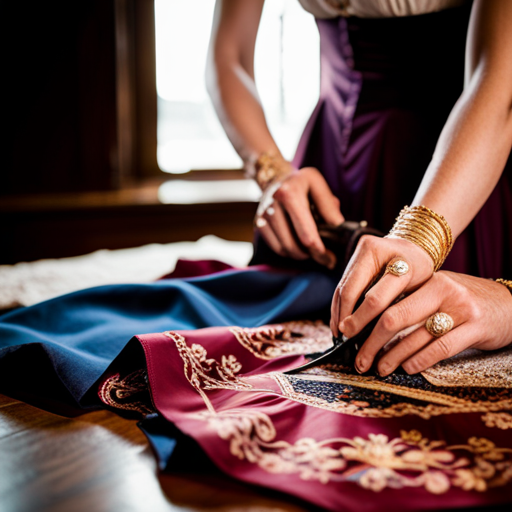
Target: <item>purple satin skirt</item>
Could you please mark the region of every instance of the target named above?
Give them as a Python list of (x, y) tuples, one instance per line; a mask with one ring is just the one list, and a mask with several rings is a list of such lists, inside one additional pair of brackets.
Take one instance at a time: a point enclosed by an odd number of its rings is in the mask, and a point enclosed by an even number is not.
[[(342, 212), (348, 220), (367, 220), (371, 226), (387, 233), (403, 206), (411, 203), (434, 151), (436, 143), (447, 117), (462, 91), (463, 83), (465, 43), (470, 5), (425, 15), (400, 18), (371, 19), (339, 18), (317, 21), (321, 39), (321, 89), (319, 102), (303, 133), (294, 162), (298, 167), (315, 166), (323, 173), (333, 191), (340, 199)], [(443, 268), (489, 278), (512, 278), (512, 193), (512, 160), (510, 158), (498, 185), (478, 215), (457, 241)]]

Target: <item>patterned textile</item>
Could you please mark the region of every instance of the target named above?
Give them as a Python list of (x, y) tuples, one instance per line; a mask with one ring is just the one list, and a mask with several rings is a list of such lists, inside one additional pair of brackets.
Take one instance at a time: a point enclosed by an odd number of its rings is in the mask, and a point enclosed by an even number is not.
[[(512, 470), (512, 386), (509, 367), (512, 351), (504, 350), (490, 354), (469, 352), (416, 376), (394, 375), (384, 378), (360, 375), (346, 367), (317, 367), (292, 376), (284, 373), (331, 346), (331, 335), (325, 323), (337, 276), (315, 272), (297, 274), (263, 267), (244, 270), (227, 270), (197, 277), (173, 278), (146, 285), (117, 285), (81, 291), (0, 316), (0, 391), (49, 409), (72, 414), (103, 406), (127, 416), (144, 418), (140, 424), (159, 456), (159, 467), (165, 468), (172, 457), (177, 429), (197, 442), (206, 455), (221, 470), (238, 479), (285, 492), (330, 510), (359, 510), (363, 500), (367, 511), (395, 507), (401, 510), (447, 508), (510, 502)], [(160, 422), (161, 431), (155, 432), (155, 418)]]
[[(359, 510), (362, 499), (366, 510), (381, 510), (395, 507), (400, 510), (436, 509), (508, 502), (512, 488), (512, 440), (507, 430), (512, 429), (512, 384), (509, 371), (504, 373), (500, 363), (511, 361), (512, 348), (489, 354), (471, 350), (420, 375), (392, 375), (385, 378), (358, 375), (351, 367), (317, 367), (291, 376), (283, 372), (305, 362), (308, 353), (323, 351), (332, 344), (329, 328), (320, 321), (297, 321), (253, 328), (211, 328), (193, 331), (169, 331), (135, 337), (144, 349), (146, 366), (122, 377), (123, 369), (114, 364), (100, 384), (100, 397), (111, 407), (148, 413), (155, 412), (195, 440), (221, 470), (236, 478), (289, 493), (331, 510)], [(479, 383), (473, 378), (476, 372), (483, 376)]]

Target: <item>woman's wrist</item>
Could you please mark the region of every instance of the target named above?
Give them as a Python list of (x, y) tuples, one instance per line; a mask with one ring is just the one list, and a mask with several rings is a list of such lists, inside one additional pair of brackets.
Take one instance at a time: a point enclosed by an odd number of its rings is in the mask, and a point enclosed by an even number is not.
[(288, 161), (277, 151), (269, 151), (261, 153), (247, 160), (245, 166), (245, 170), (247, 175), (255, 180), (263, 191), (274, 183), (282, 181), (286, 177), (291, 174), (296, 170), (292, 164)]
[(443, 217), (427, 207), (421, 205), (411, 207), (405, 206), (397, 217), (394, 225), (386, 237), (389, 238), (399, 238), (410, 241), (425, 251), (432, 258), (434, 273), (441, 267), (449, 253), (453, 245), (453, 238), (451, 228)]

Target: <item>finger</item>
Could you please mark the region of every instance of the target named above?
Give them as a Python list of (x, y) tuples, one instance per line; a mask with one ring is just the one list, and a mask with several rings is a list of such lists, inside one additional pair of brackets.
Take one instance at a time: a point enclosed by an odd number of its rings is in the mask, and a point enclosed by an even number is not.
[[(410, 358), (420, 350), (432, 342), (433, 338), (431, 334), (424, 328), (424, 322), (414, 325), (415, 329), (408, 335), (402, 337), (400, 332), (395, 336), (396, 340), (392, 339), (384, 348), (385, 353), (380, 358), (377, 367), (379, 375), (384, 377), (390, 374), (394, 371), (405, 361)], [(391, 348), (387, 349), (392, 344)]]
[[(425, 322), (429, 316), (440, 310), (444, 296), (437, 280), (432, 279), (413, 293), (396, 304), (390, 307), (383, 313), (372, 332), (361, 348), (356, 358), (356, 368), (361, 372), (368, 371), (372, 365), (375, 358), (379, 351), (399, 333), (408, 327)], [(457, 318), (452, 319), (456, 322), (461, 320)]]
[(396, 276), (392, 274), (385, 274), (367, 293), (362, 303), (353, 314), (345, 318), (343, 332), (349, 339), (358, 333), (371, 321), (384, 311), (395, 299), (401, 295), (408, 286), (411, 280), (412, 272), (401, 276)]
[(339, 287), (340, 301), (339, 322), (339, 330), (344, 333), (345, 327), (343, 321), (353, 313), (356, 303), (360, 296), (372, 280), (381, 270), (383, 263), (380, 259), (375, 247), (375, 243), (376, 237), (366, 235), (362, 237), (357, 246), (355, 251), (348, 264)]
[(290, 257), (301, 260), (309, 258), (309, 254), (301, 250), (292, 233), (290, 225), (285, 215), (281, 206), (278, 202), (274, 202), (271, 207), (269, 207), (264, 215), (265, 219), (271, 227), (275, 235), (286, 252)]
[(274, 197), (283, 207), (290, 219), (294, 229), (300, 242), (317, 262), (332, 269), (336, 263), (336, 259), (334, 255), (331, 251), (327, 251), (320, 237), (316, 224), (312, 215), (307, 195), (292, 193), (287, 183), (284, 183), (275, 194)]
[(255, 222), (255, 226), (271, 249), (277, 254), (283, 257), (287, 257), (288, 255), (284, 248), (275, 234), (273, 230), (266, 220), (262, 217), (257, 217)]
[(446, 334), (433, 340), (430, 344), (406, 360), (402, 365), (405, 371), (409, 374), (414, 374), (423, 371), (441, 361), (457, 354), (463, 350), (472, 346), (477, 341), (474, 328), (471, 322), (466, 322), (450, 331)]
[(340, 297), (339, 292), (337, 287), (334, 293), (333, 298), (331, 304), (331, 313), (330, 328), (334, 336), (337, 337), (339, 336), (339, 330), (338, 328), (339, 318), (338, 314), (340, 309)]
[[(326, 181), (323, 178), (318, 180), (312, 180), (310, 191), (311, 198), (319, 213), (326, 223), (335, 226), (337, 226), (345, 220), (340, 210), (340, 203), (338, 198), (333, 195)], [(314, 172), (318, 172), (315, 168)]]

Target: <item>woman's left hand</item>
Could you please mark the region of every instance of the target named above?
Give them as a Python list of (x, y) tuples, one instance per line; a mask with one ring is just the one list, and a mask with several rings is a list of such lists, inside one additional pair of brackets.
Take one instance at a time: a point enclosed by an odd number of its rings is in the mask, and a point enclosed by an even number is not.
[[(425, 370), (440, 361), (455, 355), (468, 348), (476, 348), (484, 350), (493, 350), (508, 346), (512, 341), (512, 295), (504, 285), (491, 280), (445, 271), (436, 273), (422, 286), (402, 300), (389, 308), (383, 313), (372, 332), (361, 348), (356, 358), (356, 369), (362, 373), (368, 371), (377, 358), (377, 372), (382, 376), (388, 375), (401, 365), (407, 373), (412, 374)], [(425, 323), (429, 317), (438, 312), (448, 314), (453, 321), (453, 327), (442, 336), (435, 338), (426, 330)], [(351, 333), (346, 331), (345, 335), (351, 338)], [(394, 341), (384, 348), (392, 340)]]

